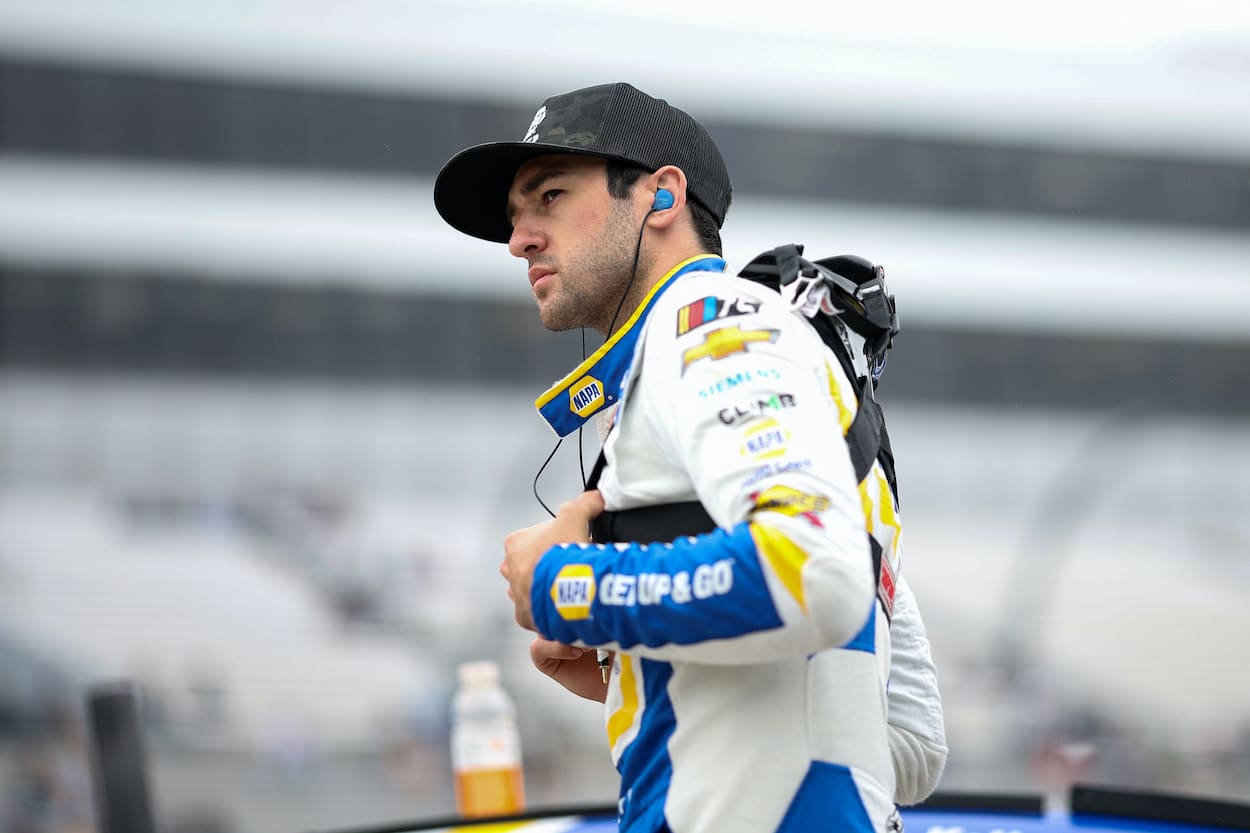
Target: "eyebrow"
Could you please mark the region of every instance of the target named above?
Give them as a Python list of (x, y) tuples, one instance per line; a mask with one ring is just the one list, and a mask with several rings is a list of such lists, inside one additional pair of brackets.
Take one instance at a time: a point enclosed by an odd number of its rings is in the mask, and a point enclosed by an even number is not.
[[(519, 189), (519, 193), (522, 197), (530, 195), (544, 184), (547, 180), (567, 173), (569, 169), (562, 167), (556, 166), (541, 169), (526, 179)], [(507, 206), (507, 217), (510, 224), (512, 224), (516, 209), (510, 200)]]

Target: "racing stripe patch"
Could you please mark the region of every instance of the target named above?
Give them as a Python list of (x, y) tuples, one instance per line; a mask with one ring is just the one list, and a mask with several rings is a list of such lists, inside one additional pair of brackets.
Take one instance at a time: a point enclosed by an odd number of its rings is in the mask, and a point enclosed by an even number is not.
[(681, 307), (677, 315), (677, 335), (681, 336), (703, 325), (713, 321), (731, 317), (752, 314), (759, 311), (760, 302), (744, 298), (722, 299), (711, 295)]
[(781, 531), (767, 524), (751, 523), (749, 527), (758, 552), (767, 561), (782, 584), (797, 602), (804, 614), (808, 613), (801, 575), (802, 569), (808, 557), (806, 552)]

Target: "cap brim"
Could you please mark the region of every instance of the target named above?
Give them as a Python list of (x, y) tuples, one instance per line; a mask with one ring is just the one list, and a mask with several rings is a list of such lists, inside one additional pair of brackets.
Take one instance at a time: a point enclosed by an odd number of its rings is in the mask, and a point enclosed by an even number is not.
[(458, 153), (445, 164), (435, 180), (434, 201), (437, 211), (450, 226), (466, 234), (492, 242), (508, 243), (512, 234), (512, 227), (507, 214), (507, 197), (517, 170), (530, 159), (551, 154), (572, 154), (609, 158), (607, 155), (577, 148), (538, 143), (510, 142), (496, 142), (473, 146)]

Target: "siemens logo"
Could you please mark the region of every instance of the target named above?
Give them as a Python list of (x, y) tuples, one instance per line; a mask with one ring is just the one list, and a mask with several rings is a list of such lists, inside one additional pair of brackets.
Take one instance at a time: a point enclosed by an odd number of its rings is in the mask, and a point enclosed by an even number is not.
[(599, 590), (599, 601), (601, 605), (627, 607), (658, 605), (669, 599), (678, 604), (684, 604), (694, 600), (704, 600), (729, 593), (733, 586), (733, 559), (721, 559), (709, 565), (700, 565), (691, 572), (683, 571), (671, 575), (666, 573), (610, 574), (603, 576)]
[(777, 368), (761, 368), (763, 369), (746, 370), (721, 378), (714, 383), (699, 390), (698, 395), (703, 398), (709, 398), (715, 395), (729, 391), (741, 385), (759, 381), (776, 381), (781, 379), (782, 373)]

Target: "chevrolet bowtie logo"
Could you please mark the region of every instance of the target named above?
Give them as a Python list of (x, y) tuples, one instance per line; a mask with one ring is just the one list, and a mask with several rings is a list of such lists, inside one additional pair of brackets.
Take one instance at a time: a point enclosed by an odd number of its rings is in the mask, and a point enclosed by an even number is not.
[(714, 361), (742, 352), (746, 352), (750, 344), (764, 342), (775, 342), (781, 333), (774, 329), (763, 329), (743, 330), (736, 325), (716, 329), (706, 334), (701, 344), (686, 350), (683, 354), (683, 375), (689, 365), (706, 357)]

